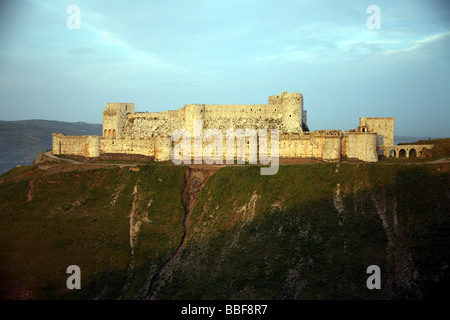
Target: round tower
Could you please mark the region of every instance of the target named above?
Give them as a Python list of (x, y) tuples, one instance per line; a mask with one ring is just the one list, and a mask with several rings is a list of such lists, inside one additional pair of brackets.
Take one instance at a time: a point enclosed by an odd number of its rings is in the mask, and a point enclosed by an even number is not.
[(282, 111), (283, 125), (287, 128), (288, 132), (299, 132), (303, 131), (301, 125), (302, 125), (303, 105), (303, 97), (301, 93), (292, 93), (282, 92), (281, 97)]
[(194, 135), (194, 126), (196, 121), (202, 121), (202, 126), (203, 124), (205, 113), (205, 105), (203, 104), (187, 104), (184, 108), (184, 120), (185, 128), (192, 134), (190, 135)]

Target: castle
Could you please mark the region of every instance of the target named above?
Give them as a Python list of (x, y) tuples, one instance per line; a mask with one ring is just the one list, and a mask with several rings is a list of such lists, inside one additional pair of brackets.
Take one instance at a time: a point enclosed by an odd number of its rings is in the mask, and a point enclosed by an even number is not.
[[(134, 103), (108, 103), (103, 113), (103, 136), (67, 136), (63, 134), (53, 134), (53, 155), (73, 155), (93, 158), (109, 154), (129, 154), (153, 157), (157, 161), (170, 160), (175, 143), (170, 137), (176, 129), (184, 128), (193, 134), (195, 122), (201, 121), (203, 130), (216, 129), (224, 133), (228, 129), (279, 129), (279, 158), (312, 158), (328, 161), (339, 161), (343, 159), (355, 159), (367, 162), (377, 162), (379, 156), (399, 157), (420, 156), (423, 149), (433, 147), (424, 145), (394, 146), (394, 118), (360, 118), (360, 125), (354, 130), (327, 130), (309, 131), (307, 123), (307, 112), (303, 108), (303, 94), (282, 92), (281, 95), (273, 95), (268, 97), (268, 104), (238, 105), (220, 105), (188, 104), (178, 110), (158, 112), (136, 112)], [(248, 148), (245, 155), (248, 156)]]

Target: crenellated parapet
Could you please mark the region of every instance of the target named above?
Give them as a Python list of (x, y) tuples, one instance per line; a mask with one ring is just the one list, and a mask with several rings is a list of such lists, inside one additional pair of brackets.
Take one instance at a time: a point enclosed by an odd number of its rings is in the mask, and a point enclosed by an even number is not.
[(406, 148), (400, 149), (393, 147), (394, 139), (394, 118), (360, 118), (359, 126), (355, 129), (346, 131), (338, 130), (323, 130), (309, 131), (306, 112), (303, 108), (303, 95), (299, 92), (281, 92), (281, 94), (268, 96), (268, 104), (223, 105), (187, 104), (178, 109), (159, 112), (135, 112), (135, 103), (108, 103), (103, 112), (103, 132), (102, 137), (91, 136), (73, 137), (60, 134), (53, 134), (53, 153), (81, 155), (88, 157), (94, 157), (104, 154), (139, 154), (153, 157), (157, 160), (169, 160), (174, 146), (170, 136), (178, 129), (186, 129), (192, 136), (196, 133), (203, 134), (206, 130), (213, 129), (225, 136), (226, 130), (277, 130), (279, 134), (279, 157), (284, 158), (315, 158), (327, 161), (339, 161), (344, 158), (373, 162), (377, 161), (379, 156), (389, 152), (398, 154), (404, 149), (408, 154), (422, 154), (422, 149)]

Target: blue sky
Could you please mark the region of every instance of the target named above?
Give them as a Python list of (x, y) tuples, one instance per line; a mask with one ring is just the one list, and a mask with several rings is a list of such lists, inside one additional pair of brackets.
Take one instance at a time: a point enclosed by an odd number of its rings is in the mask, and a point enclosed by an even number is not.
[[(190, 103), (221, 104), (265, 104), (269, 95), (279, 94), (283, 91), (304, 93), (304, 106), (308, 111), (308, 125), (311, 130), (332, 129), (351, 129), (358, 126), (359, 117), (396, 117), (396, 135), (450, 137), (450, 4), (445, 0), (401, 1), (356, 0), (274, 1), (225, 0), (149, 1), (1, 1), (0, 8), (0, 120), (41, 119), (101, 123), (103, 110), (107, 102), (135, 102), (137, 111), (173, 110)], [(77, 5), (81, 11), (80, 29), (68, 29), (66, 22), (70, 15), (66, 12), (68, 5)], [(365, 11), (372, 4), (380, 6), (381, 29), (368, 29), (366, 22), (371, 15)]]

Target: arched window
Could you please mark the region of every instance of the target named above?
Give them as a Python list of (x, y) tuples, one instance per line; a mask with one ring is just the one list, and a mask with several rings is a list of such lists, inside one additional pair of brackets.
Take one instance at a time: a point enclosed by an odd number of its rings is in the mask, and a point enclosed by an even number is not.
[(116, 131), (114, 128), (112, 132), (112, 137), (115, 138), (116, 138)]

